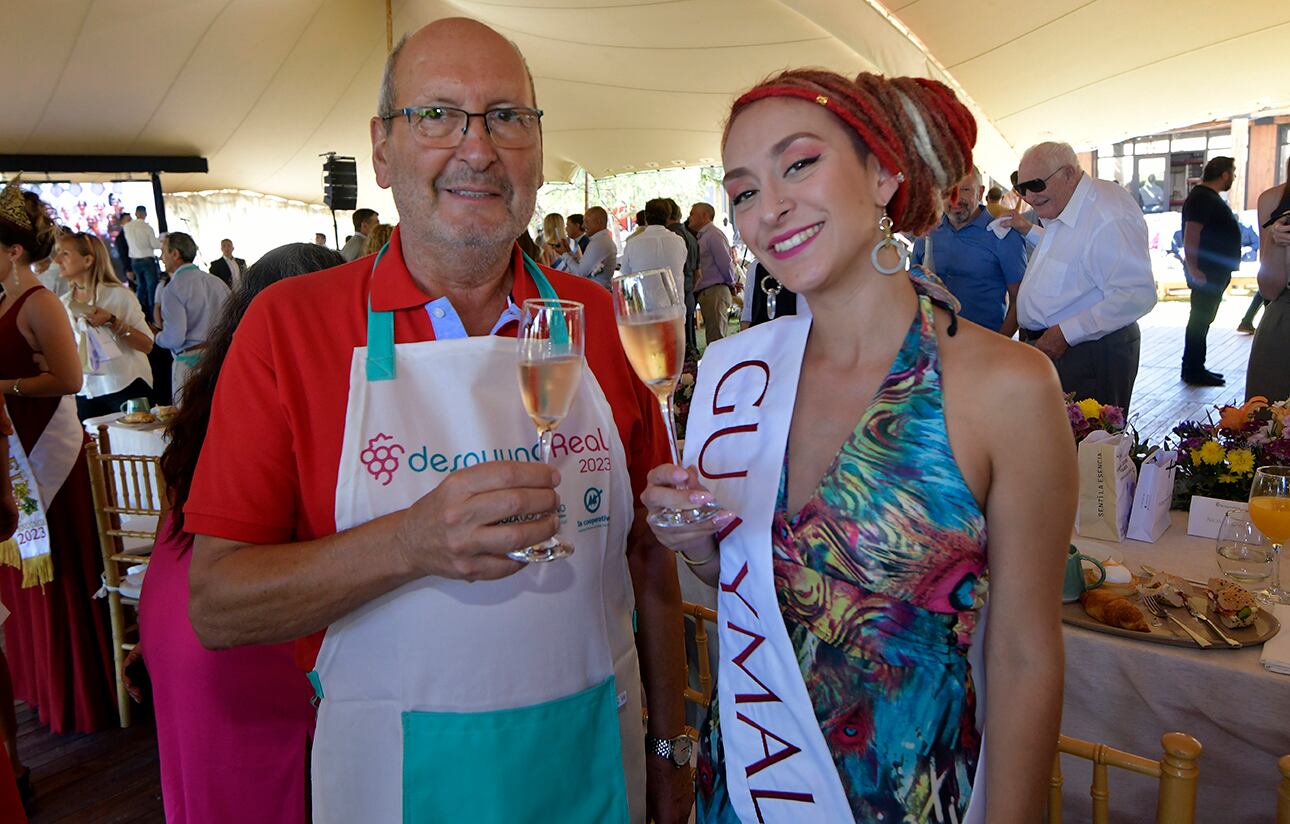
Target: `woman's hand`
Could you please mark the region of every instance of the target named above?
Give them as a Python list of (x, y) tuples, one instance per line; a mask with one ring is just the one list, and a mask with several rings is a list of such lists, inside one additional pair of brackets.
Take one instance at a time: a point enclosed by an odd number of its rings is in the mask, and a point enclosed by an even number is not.
[[(713, 501), (713, 495), (698, 483), (697, 472), (692, 468), (688, 469), (672, 464), (664, 464), (653, 469), (648, 476), (648, 485), (641, 497), (642, 503), (651, 511), (662, 509), (689, 509)], [(733, 520), (735, 514), (723, 511), (717, 517), (698, 524), (662, 529), (650, 525), (657, 540), (671, 550), (684, 553), (693, 563), (715, 560), (718, 550), (713, 536)]]
[(94, 307), (92, 310), (84, 315), (87, 322), (93, 327), (100, 327), (108, 323), (113, 319), (113, 315), (106, 310), (100, 307)]
[(142, 703), (143, 696), (141, 688), (135, 685), (130, 677), (129, 672), (132, 665), (142, 660), (143, 652), (141, 641), (131, 649), (123, 660), (122, 667), (122, 679), (128, 695), (136, 703)]

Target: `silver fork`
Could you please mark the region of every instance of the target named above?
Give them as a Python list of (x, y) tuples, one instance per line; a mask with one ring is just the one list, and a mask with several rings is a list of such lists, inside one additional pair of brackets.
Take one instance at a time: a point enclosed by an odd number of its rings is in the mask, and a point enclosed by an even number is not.
[(1214, 644), (1196, 632), (1173, 616), (1164, 605), (1160, 603), (1156, 596), (1143, 596), (1141, 600), (1151, 613), (1158, 617), (1165, 618), (1171, 621), (1184, 631), (1193, 641), (1203, 648), (1210, 648)]

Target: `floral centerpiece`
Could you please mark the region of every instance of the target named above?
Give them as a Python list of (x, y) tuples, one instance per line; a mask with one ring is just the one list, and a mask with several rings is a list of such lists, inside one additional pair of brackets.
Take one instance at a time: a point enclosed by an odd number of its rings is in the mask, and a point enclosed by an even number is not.
[(1206, 421), (1184, 421), (1174, 428), (1173, 434), (1178, 440), (1178, 467), (1175, 479), (1173, 507), (1179, 509), (1187, 508), (1194, 495), (1242, 502), (1248, 498), (1250, 486), (1255, 469), (1262, 466), (1290, 464), (1290, 399), (1270, 404), (1266, 398), (1257, 396), (1240, 406), (1216, 405), (1217, 423), (1209, 413)]

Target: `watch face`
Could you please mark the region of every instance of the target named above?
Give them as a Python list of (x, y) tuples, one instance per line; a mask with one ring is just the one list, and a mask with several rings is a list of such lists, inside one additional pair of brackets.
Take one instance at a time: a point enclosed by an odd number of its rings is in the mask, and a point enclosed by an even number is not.
[(688, 764), (690, 760), (692, 748), (692, 741), (687, 735), (683, 735), (672, 741), (673, 748), (672, 757), (673, 762), (679, 766)]

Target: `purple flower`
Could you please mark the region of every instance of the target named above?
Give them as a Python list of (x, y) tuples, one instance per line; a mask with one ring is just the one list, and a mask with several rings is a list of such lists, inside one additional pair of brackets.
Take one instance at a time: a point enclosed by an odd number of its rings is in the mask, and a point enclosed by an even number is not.
[(1102, 416), (1109, 428), (1120, 430), (1125, 426), (1125, 414), (1123, 409), (1117, 406), (1103, 405), (1101, 412)]

